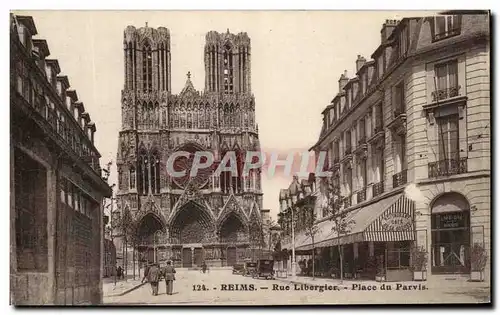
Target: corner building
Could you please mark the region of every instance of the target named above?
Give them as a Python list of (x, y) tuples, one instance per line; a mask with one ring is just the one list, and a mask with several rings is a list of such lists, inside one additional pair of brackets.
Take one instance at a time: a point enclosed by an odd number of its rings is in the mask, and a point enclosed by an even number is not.
[(10, 136), (10, 232), (10, 285), (11, 303), (18, 305), (57, 305), (102, 304), (102, 296), (103, 222), (102, 199), (111, 196), (111, 189), (101, 176), (100, 155), (94, 144), (96, 126), (76, 92), (71, 86), (67, 76), (60, 75), (61, 69), (57, 59), (49, 59), (50, 51), (46, 40), (33, 38), (38, 34), (33, 18), (29, 16), (11, 15), (10, 22)]
[[(388, 277), (396, 280), (411, 279), (411, 259), (410, 250), (416, 246), (424, 248), (428, 254), (427, 270), (429, 275), (468, 275), (470, 271), (470, 248), (477, 243), (482, 244), (491, 258), (490, 147), (490, 65), (489, 16), (485, 14), (462, 14), (458, 12), (448, 12), (441, 15), (426, 17), (405, 18), (400, 21), (387, 20), (381, 31), (381, 43), (368, 60), (358, 54), (355, 76), (349, 77), (346, 72), (340, 76), (338, 93), (323, 112), (323, 124), (320, 138), (311, 150), (328, 152), (327, 162), (339, 190), (338, 206), (349, 213), (348, 220), (355, 222), (348, 235), (337, 235), (331, 231), (331, 224), (321, 205), (325, 201), (320, 194), (317, 198), (315, 210), (320, 228), (315, 247), (328, 268), (324, 273), (330, 275), (339, 271), (336, 245), (344, 245), (346, 276), (374, 278), (376, 271), (376, 257), (382, 255)], [(310, 254), (312, 242), (301, 232), (296, 239), (296, 248), (299, 254)], [(289, 209), (293, 203), (291, 192), (287, 191), (280, 196), (283, 218), (290, 218)], [(485, 273), (488, 280), (490, 267), (488, 262)]]
[[(161, 262), (172, 259), (176, 266), (189, 267), (199, 265), (204, 261), (211, 266), (232, 265), (249, 257), (249, 250), (258, 240), (262, 225), (261, 215), (262, 201), (260, 171), (254, 171), (244, 178), (242, 171), (244, 152), (260, 150), (257, 126), (255, 122), (255, 101), (251, 89), (251, 52), (250, 39), (246, 33), (236, 34), (211, 32), (207, 33), (204, 52), (205, 70), (205, 88), (203, 92), (197, 91), (191, 82), (189, 73), (184, 87), (179, 94), (171, 94), (171, 72), (170, 31), (165, 27), (153, 28), (147, 26), (139, 28), (128, 26), (124, 32), (125, 85), (122, 94), (122, 129), (119, 134), (117, 161), (119, 180), (117, 199), (119, 211), (114, 212), (113, 219), (116, 223), (125, 212), (129, 212), (137, 227), (140, 243), (138, 247), (140, 260)], [(213, 170), (201, 170), (195, 178), (189, 176), (192, 158), (197, 151), (211, 151), (216, 159)], [(238, 175), (234, 176), (229, 172), (224, 172), (219, 176), (215, 176), (213, 171), (227, 151), (236, 151)], [(191, 158), (180, 157), (175, 160), (173, 168), (177, 171), (187, 170), (187, 176), (174, 178), (167, 173), (166, 164), (170, 155), (179, 151), (191, 152)], [(118, 237), (117, 252), (121, 253), (124, 245), (123, 238)], [(120, 231), (115, 229), (114, 234), (120, 236)]]

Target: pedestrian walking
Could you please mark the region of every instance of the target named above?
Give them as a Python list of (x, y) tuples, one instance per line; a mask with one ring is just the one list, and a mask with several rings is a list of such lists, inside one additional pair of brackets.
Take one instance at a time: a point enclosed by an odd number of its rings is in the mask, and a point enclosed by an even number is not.
[(117, 271), (117, 275), (118, 279), (121, 279), (122, 277), (123, 270), (121, 266), (118, 266)]
[[(145, 277), (150, 284), (151, 286), (152, 291), (152, 295), (154, 296), (158, 295), (158, 285), (161, 275), (161, 271), (158, 264), (152, 264), (149, 268)], [(144, 283), (144, 278), (143, 281)]]
[(176, 271), (174, 267), (171, 265), (171, 261), (167, 261), (167, 266), (164, 267), (162, 271), (162, 276), (165, 278), (166, 290), (167, 295), (172, 295), (173, 287), (173, 282), (175, 279), (175, 275)]
[(142, 281), (143, 283), (146, 280), (150, 269), (151, 264), (152, 263), (148, 262), (144, 269), (144, 275)]

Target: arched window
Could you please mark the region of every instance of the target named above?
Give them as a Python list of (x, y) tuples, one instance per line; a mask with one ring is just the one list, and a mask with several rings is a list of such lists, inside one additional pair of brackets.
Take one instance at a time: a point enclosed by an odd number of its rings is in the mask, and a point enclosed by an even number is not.
[(211, 51), (210, 55), (211, 59), (211, 66), (212, 64), (211, 71), (212, 69), (211, 74), (212, 78), (211, 79), (212, 86), (211, 87), (213, 91), (217, 90), (218, 88), (216, 84), (216, 70), (215, 72), (216, 66), (216, 49), (213, 45), (213, 47), (211, 47)]
[(133, 80), (134, 82), (133, 73), (133, 67), (135, 66), (133, 62), (133, 52), (132, 43), (129, 42), (128, 45), (128, 57), (129, 63), (127, 69), (128, 87), (129, 89), (133, 89)]
[(468, 273), (470, 269), (470, 207), (469, 203), (464, 196), (458, 193), (446, 193), (436, 199), (433, 203), (431, 209), (432, 249), (432, 273)]
[(152, 101), (148, 103), (147, 112), (147, 122), (146, 122), (148, 130), (149, 128), (150, 130), (153, 126), (154, 113)]
[(133, 166), (131, 166), (129, 170), (129, 189), (135, 189), (136, 187), (136, 174), (135, 167)]
[(209, 129), (210, 127), (210, 114), (211, 116), (210, 112), (209, 107), (208, 109), (209, 104), (207, 104), (205, 110), (205, 128)]
[(139, 154), (138, 173), (138, 193), (141, 195), (147, 195), (149, 191), (149, 189), (148, 162), (149, 160), (146, 152), (145, 149), (142, 149)]
[(236, 155), (237, 169), (238, 175), (235, 179), (235, 186), (234, 184), (235, 189), (235, 193), (242, 193), (244, 189), (243, 187), (244, 183), (243, 173), (244, 165), (244, 154), (240, 149), (236, 150)]
[(166, 68), (165, 59), (165, 53), (164, 44), (162, 43), (160, 47), (160, 53), (159, 51), (160, 56), (161, 66), (161, 84), (162, 90), (166, 90), (166, 81), (165, 72)]
[(158, 151), (155, 150), (152, 155), (150, 161), (150, 169), (151, 187), (151, 191), (156, 194), (160, 193), (160, 161)]
[(193, 127), (192, 124), (192, 116), (190, 112), (188, 113), (187, 114), (187, 128), (190, 129)]
[(230, 112), (230, 108), (228, 104), (227, 103), (224, 107), (224, 116), (222, 117), (223, 121), (223, 126), (228, 127), (230, 122), (230, 117), (231, 113)]
[(151, 92), (152, 90), (152, 53), (151, 48), (147, 42), (146, 42), (144, 46), (143, 47), (143, 62), (142, 60), (143, 66), (143, 90), (146, 92)]
[[(230, 171), (222, 171), (220, 175), (220, 183), (221, 191), (226, 194), (228, 194), (230, 192), (231, 188), (231, 177), (232, 175)], [(227, 153), (227, 151), (224, 151), (221, 155), (222, 159)], [(226, 166), (227, 167), (231, 165), (230, 162), (232, 161), (228, 160), (227, 164), (222, 166)]]
[(154, 106), (153, 124), (153, 125), (156, 129), (157, 128), (159, 127), (160, 119), (159, 103), (155, 103)]
[(226, 44), (224, 47), (225, 49), (223, 55), (223, 75), (224, 93), (229, 94), (233, 92), (233, 57), (230, 44)]

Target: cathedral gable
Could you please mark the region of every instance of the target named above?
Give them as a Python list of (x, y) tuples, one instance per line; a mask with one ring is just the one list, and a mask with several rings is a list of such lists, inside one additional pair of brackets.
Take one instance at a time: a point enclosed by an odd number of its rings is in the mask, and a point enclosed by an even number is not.
[(234, 195), (231, 195), (228, 199), (221, 212), (218, 219), (219, 222), (223, 222), (224, 220), (229, 214), (234, 213), (240, 217), (246, 222), (248, 221), (248, 217), (247, 216), (241, 207)]

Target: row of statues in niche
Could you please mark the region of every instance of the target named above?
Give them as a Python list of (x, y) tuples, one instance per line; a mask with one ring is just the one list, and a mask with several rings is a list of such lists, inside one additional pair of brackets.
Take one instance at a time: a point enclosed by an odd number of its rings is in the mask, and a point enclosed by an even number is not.
[(216, 118), (216, 114), (211, 112), (211, 111), (207, 109), (204, 111), (192, 111), (184, 112), (174, 111), (172, 114), (171, 124), (170, 124), (172, 128), (195, 129), (207, 129), (213, 127), (215, 124)]
[(158, 129), (160, 126), (160, 114), (159, 107), (158, 103), (154, 103), (148, 102), (150, 103), (144, 103), (142, 106), (138, 107), (138, 123), (137, 125), (138, 129)]
[[(217, 119), (217, 113), (207, 109), (198, 111), (182, 111), (174, 110), (170, 119), (170, 127), (184, 129), (207, 129), (212, 128), (216, 125)], [(160, 117), (163, 125), (167, 123), (165, 115), (161, 117), (158, 103), (144, 103), (142, 107), (138, 107), (136, 127), (134, 124), (134, 119), (132, 111), (128, 114), (128, 121), (129, 127), (140, 129), (160, 129)], [(255, 117), (253, 112), (242, 112), (231, 107), (227, 107), (220, 113), (219, 124), (222, 127), (235, 127), (250, 128), (254, 126)]]
[[(200, 111), (180, 112), (176, 111), (172, 113), (171, 125), (172, 128), (194, 129), (207, 129), (215, 126), (217, 120), (216, 113), (208, 111)], [(245, 113), (225, 111), (220, 116), (220, 126), (225, 127), (250, 127), (254, 125), (254, 117), (253, 113)]]

